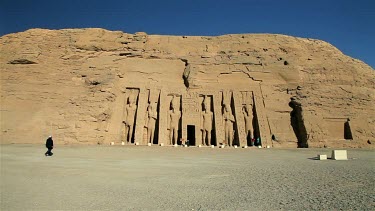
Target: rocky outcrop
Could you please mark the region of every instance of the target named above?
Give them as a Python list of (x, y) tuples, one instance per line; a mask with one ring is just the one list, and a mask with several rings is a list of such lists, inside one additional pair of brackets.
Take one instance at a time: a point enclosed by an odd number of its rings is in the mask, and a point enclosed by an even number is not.
[[(120, 136), (114, 132), (114, 122), (121, 122), (118, 116), (124, 107), (123, 94), (126, 88), (136, 85), (163, 90), (211, 90), (216, 91), (229, 90), (235, 92), (253, 87), (259, 90), (259, 96), (255, 96), (259, 121), (263, 121), (263, 136), (272, 147), (298, 147), (298, 136), (295, 132), (292, 122), (293, 109), (289, 105), (291, 96), (299, 102), (303, 110), (303, 119), (309, 147), (373, 147), (375, 140), (375, 74), (374, 69), (362, 62), (345, 55), (336, 48), (328, 43), (318, 40), (271, 34), (242, 34), (213, 37), (148, 35), (144, 33), (129, 34), (118, 31), (109, 31), (102, 29), (72, 29), (54, 30), (32, 29), (24, 32), (6, 35), (0, 38), (1, 96), (1, 143), (41, 143), (51, 133), (59, 143), (70, 144), (82, 143), (89, 144), (105, 143)], [(349, 131), (352, 139), (348, 138)]]

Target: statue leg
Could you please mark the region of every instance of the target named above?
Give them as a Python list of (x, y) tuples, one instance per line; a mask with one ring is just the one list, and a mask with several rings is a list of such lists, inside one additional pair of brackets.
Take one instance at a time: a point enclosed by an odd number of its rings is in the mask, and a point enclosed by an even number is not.
[(173, 145), (172, 141), (173, 137), (173, 133), (174, 129), (170, 128), (169, 139), (170, 137), (170, 144)]
[(133, 125), (129, 125), (129, 141), (130, 143), (133, 137), (133, 132), (134, 128)]
[(149, 128), (147, 128), (147, 143), (152, 143), (151, 136), (150, 138), (151, 134), (151, 129)]
[(229, 137), (228, 144), (230, 147), (233, 143), (233, 131), (229, 130), (229, 135), (228, 139)]
[(203, 147), (205, 145), (206, 133), (205, 129), (204, 131), (203, 129), (202, 143)]
[(223, 144), (227, 145), (228, 143), (228, 131), (225, 127), (225, 139)]
[(150, 143), (153, 144), (154, 138), (154, 128), (152, 128), (150, 129), (151, 133), (151, 138)]
[(211, 131), (207, 131), (207, 142), (208, 140), (207, 146), (211, 146)]
[(128, 143), (128, 129), (129, 131), (128, 125), (125, 125), (125, 133), (124, 131), (125, 137), (125, 139)]
[(174, 144), (177, 144), (178, 132), (177, 128), (175, 128), (174, 131)]

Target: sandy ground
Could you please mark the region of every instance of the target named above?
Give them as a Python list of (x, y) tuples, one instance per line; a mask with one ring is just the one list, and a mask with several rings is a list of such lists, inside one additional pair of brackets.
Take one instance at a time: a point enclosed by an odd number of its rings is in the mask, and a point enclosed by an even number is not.
[(44, 157), (45, 149), (40, 145), (1, 145), (1, 210), (280, 210), (332, 210), (345, 209), (374, 210), (375, 202), (374, 180), (375, 166), (374, 150), (348, 149), (348, 155), (350, 159), (346, 161), (336, 161), (332, 160), (320, 161), (311, 159), (321, 152), (330, 155), (331, 149), (238, 149), (185, 148), (134, 146), (58, 146), (53, 150), (55, 154), (51, 157)]

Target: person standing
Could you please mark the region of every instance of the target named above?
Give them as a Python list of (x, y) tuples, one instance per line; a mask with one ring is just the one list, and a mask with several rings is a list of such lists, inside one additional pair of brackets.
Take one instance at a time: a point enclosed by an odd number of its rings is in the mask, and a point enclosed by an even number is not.
[(46, 147), (48, 150), (45, 154), (45, 156), (51, 156), (53, 155), (52, 151), (53, 147), (53, 141), (52, 136), (49, 136), (46, 141)]

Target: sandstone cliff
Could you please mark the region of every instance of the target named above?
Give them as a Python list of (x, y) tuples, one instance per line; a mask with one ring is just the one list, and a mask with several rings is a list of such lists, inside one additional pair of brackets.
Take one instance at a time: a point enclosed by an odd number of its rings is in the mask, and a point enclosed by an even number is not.
[[(122, 120), (118, 115), (124, 103), (118, 100), (126, 87), (137, 85), (160, 89), (166, 88), (174, 90), (239, 90), (250, 86), (259, 87), (260, 93), (259, 103), (262, 107), (263, 137), (268, 145), (275, 147), (297, 147), (297, 136), (291, 123), (291, 115), (290, 98), (293, 97), (302, 104), (303, 119), (310, 147), (373, 147), (375, 143), (375, 70), (362, 62), (345, 55), (336, 48), (328, 43), (318, 40), (271, 34), (241, 34), (213, 37), (148, 35), (144, 33), (129, 34), (118, 31), (109, 31), (102, 29), (73, 29), (55, 30), (33, 29), (24, 32), (6, 35), (0, 38), (1, 100), (1, 143), (42, 143), (49, 134), (53, 135), (58, 143), (71, 144), (82, 143), (87, 144), (106, 143), (112, 140), (114, 123)], [(272, 134), (275, 140), (270, 140)]]

